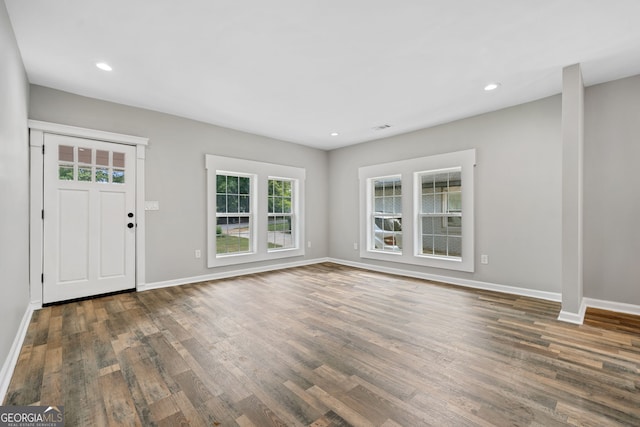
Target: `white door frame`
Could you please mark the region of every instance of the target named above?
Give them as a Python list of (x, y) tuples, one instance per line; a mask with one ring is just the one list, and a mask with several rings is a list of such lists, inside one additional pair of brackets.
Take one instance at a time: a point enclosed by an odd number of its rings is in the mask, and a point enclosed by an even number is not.
[(41, 308), (43, 299), (42, 279), (44, 254), (43, 249), (44, 245), (43, 222), (42, 218), (44, 189), (44, 165), (43, 150), (45, 134), (55, 134), (136, 146), (136, 201), (135, 216), (137, 220), (136, 235), (136, 259), (135, 264), (136, 274), (135, 279), (136, 289), (143, 289), (145, 284), (145, 220), (144, 199), (145, 155), (148, 138), (133, 136), (33, 120), (29, 120), (28, 124), (30, 131), (30, 274), (30, 300), (33, 307)]

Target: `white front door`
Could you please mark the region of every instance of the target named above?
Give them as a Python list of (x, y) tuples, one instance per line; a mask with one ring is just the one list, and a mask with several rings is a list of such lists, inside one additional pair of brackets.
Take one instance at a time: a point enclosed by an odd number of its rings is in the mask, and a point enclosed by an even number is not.
[(53, 134), (44, 134), (44, 216), (43, 303), (50, 303), (135, 288), (135, 247), (136, 243), (135, 192), (136, 188), (135, 157), (136, 149), (132, 146)]

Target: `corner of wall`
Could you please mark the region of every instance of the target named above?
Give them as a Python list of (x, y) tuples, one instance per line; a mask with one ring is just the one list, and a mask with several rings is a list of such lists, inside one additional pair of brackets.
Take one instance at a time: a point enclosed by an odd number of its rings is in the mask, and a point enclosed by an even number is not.
[(6, 359), (5, 360), (0, 371), (0, 402), (4, 403), (6, 395), (23, 343), (26, 336), (31, 319), (34, 311), (41, 307), (35, 304), (30, 304), (27, 308), (22, 318), (20, 325)]
[(3, 172), (3, 181), (0, 197), (3, 201), (3, 207), (0, 211), (0, 267), (2, 274), (0, 282), (0, 312), (4, 313), (0, 329), (0, 359), (2, 366), (0, 373), (0, 394), (5, 394), (34, 308), (29, 303), (29, 151), (28, 138), (29, 82), (5, 4), (0, 1), (0, 50), (3, 54), (3, 59), (0, 63), (0, 91), (3, 95), (0, 101), (0, 133), (4, 137), (0, 146), (0, 168)]

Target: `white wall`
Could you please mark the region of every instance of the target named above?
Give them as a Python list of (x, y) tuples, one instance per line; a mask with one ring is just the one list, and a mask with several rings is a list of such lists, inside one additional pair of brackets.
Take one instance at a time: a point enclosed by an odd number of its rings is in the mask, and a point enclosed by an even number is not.
[(638, 174), (640, 163), (640, 75), (624, 79), (588, 87), (585, 94), (584, 209), (584, 296), (601, 300), (640, 305), (640, 180)]
[[(146, 137), (151, 141), (146, 153), (146, 199), (159, 201), (160, 210), (146, 212), (146, 283), (155, 283), (189, 278), (254, 267), (316, 259), (328, 256), (328, 237), (326, 233), (327, 211), (327, 152), (215, 126), (170, 115), (84, 97), (39, 86), (31, 86), (30, 118), (81, 127)], [(312, 243), (304, 257), (210, 269), (206, 267), (206, 183), (205, 154), (211, 154), (306, 168), (306, 240)], [(201, 249), (203, 256), (199, 260), (194, 257), (195, 249)]]
[[(561, 287), (561, 97), (555, 96), (545, 99), (419, 131), (341, 149), (330, 152), (330, 210), (329, 214), (330, 252), (332, 257), (354, 262), (408, 270), (426, 274), (432, 274), (549, 292), (560, 293)], [(473, 274), (431, 268), (392, 264), (360, 258), (359, 252), (353, 249), (353, 243), (358, 241), (359, 219), (358, 210), (358, 167), (363, 166), (462, 150), (476, 147), (477, 155), (475, 190), (476, 269)], [(489, 254), (489, 264), (483, 265), (478, 262), (481, 254)]]
[(29, 86), (23, 64), (7, 14), (4, 2), (0, 2), (0, 71), (0, 307), (2, 319), (0, 326), (0, 361), (4, 361), (7, 357), (29, 303), (29, 174), (27, 118)]

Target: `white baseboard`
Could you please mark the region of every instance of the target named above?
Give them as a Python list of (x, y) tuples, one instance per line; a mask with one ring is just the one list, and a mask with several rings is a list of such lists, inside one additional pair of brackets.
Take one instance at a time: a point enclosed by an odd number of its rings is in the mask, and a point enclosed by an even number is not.
[(383, 267), (376, 265), (348, 261), (337, 259), (329, 258), (328, 261), (338, 264), (380, 272), (415, 278), (447, 283), (472, 288), (499, 292), (535, 298), (557, 302), (561, 302), (561, 294), (557, 293), (497, 284), (479, 281), (425, 273), (394, 268)]
[[(142, 284), (138, 286), (138, 291), (142, 291), (239, 276), (321, 263), (328, 262), (385, 273), (440, 282), (474, 288), (548, 300), (557, 302), (561, 302), (561, 294), (557, 293), (471, 280), (404, 270), (331, 258), (318, 258), (309, 260), (229, 271), (166, 281)], [(0, 404), (4, 401), (34, 311), (41, 308), (41, 304), (37, 302), (32, 302), (28, 306), (24, 314), (10, 350), (0, 372)], [(589, 298), (583, 298), (579, 314), (561, 310), (557, 320), (582, 325), (587, 306), (611, 311), (636, 315), (640, 315), (640, 305), (636, 305)]]
[(583, 298), (581, 303), (580, 308), (578, 313), (570, 312), (565, 310), (561, 310), (558, 317), (558, 320), (565, 322), (576, 324), (580, 325), (583, 324), (584, 318), (586, 311), (587, 306), (586, 299)]
[(640, 316), (640, 305), (636, 305), (625, 303), (616, 302), (596, 299), (590, 298), (584, 298), (585, 305), (589, 307), (612, 311), (622, 313)]
[(214, 280), (265, 272), (316, 264), (329, 261), (328, 257), (294, 262), (257, 267), (240, 269), (191, 277), (158, 282), (146, 283), (142, 285), (138, 285), (137, 290), (142, 291), (182, 285)]
[(10, 350), (5, 360), (0, 373), (0, 404), (3, 403), (13, 374), (17, 363), (24, 340), (26, 336), (33, 312), (40, 307), (36, 304), (31, 303), (27, 307), (22, 319), (20, 325), (13, 342)]
[(579, 313), (574, 313), (562, 310), (558, 316), (558, 320), (578, 324), (583, 324), (586, 311), (588, 307), (606, 310), (614, 312), (622, 313), (640, 316), (640, 306), (632, 304), (589, 298), (584, 297), (581, 306)]
[[(499, 292), (557, 302), (562, 302), (562, 294), (558, 292), (550, 292), (473, 280), (406, 270), (397, 268), (393, 268), (332, 258), (318, 258), (315, 259), (228, 271), (218, 273), (144, 284), (138, 286), (137, 290), (142, 291), (182, 285), (258, 273), (327, 262), (374, 271), (427, 280), (440, 282), (472, 288)], [(563, 310), (559, 312), (558, 320), (582, 325), (587, 307), (597, 308), (640, 316), (640, 306), (629, 304), (588, 298), (584, 298), (579, 313), (574, 313)]]

